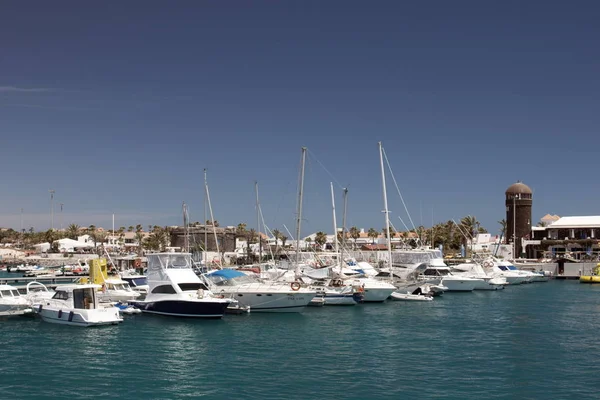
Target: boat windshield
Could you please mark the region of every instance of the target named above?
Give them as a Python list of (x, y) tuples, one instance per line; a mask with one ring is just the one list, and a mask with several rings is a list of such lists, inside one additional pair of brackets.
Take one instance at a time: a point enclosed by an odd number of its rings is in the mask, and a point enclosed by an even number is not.
[(196, 291), (200, 289), (207, 290), (209, 289), (202, 283), (200, 282), (193, 282), (191, 283), (182, 283), (178, 284), (179, 288), (183, 291)]
[(187, 253), (159, 253), (155, 254), (148, 254), (147, 257), (149, 269), (154, 269), (162, 267), (166, 269), (183, 269), (192, 268), (192, 264), (191, 255)]
[(218, 275), (213, 275), (209, 274), (205, 276), (214, 284), (218, 286), (234, 286), (251, 283), (255, 283), (257, 281), (253, 277), (246, 275), (242, 275), (234, 277), (228, 278)]
[(426, 269), (423, 273), (424, 275), (429, 276), (444, 276), (449, 275), (450, 272), (449, 269), (443, 269), (438, 268), (434, 269)]
[(506, 266), (500, 265), (497, 267), (503, 271), (508, 271), (508, 268)]
[(125, 291), (130, 289), (129, 285), (126, 283), (116, 283), (114, 284), (109, 284), (109, 289), (116, 290), (125, 290)]
[(19, 294), (18, 290), (14, 289), (13, 291), (12, 289), (13, 296), (16, 297), (20, 297), (20, 292)]
[(9, 290), (1, 290), (0, 293), (0, 295), (4, 298), (8, 297), (12, 297), (11, 291)]
[(124, 278), (124, 280), (126, 280), (134, 287), (146, 285), (148, 285), (146, 277), (139, 277), (135, 278)]
[(506, 267), (510, 270), (518, 270), (515, 266), (511, 265), (509, 265)]

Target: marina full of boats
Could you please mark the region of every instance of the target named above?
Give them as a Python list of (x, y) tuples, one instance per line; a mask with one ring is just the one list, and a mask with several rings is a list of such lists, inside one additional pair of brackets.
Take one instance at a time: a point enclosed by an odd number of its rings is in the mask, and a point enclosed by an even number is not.
[(144, 276), (128, 270), (116, 276), (107, 275), (107, 259), (90, 260), (88, 268), (89, 276), (76, 283), (58, 285), (51, 289), (38, 281), (31, 281), (24, 288), (6, 284), (0, 285), (0, 316), (34, 315), (46, 322), (76, 326), (116, 325), (125, 321), (124, 315), (143, 314), (191, 318), (218, 319), (227, 314), (270, 313), (299, 313), (311, 306), (320, 307), (324, 306), (351, 307), (375, 302), (379, 303), (388, 302), (392, 307), (398, 301), (419, 303), (431, 301), (445, 293), (481, 290), (498, 290), (523, 284), (548, 281), (550, 273), (520, 270), (508, 261), (489, 257), (452, 266), (444, 265), (440, 250), (430, 249), (392, 251), (391, 262), (374, 265), (364, 260), (358, 261), (350, 254), (327, 253), (326, 258), (319, 254), (299, 254), (298, 261), (290, 260), (276, 264), (270, 263), (235, 268), (197, 269), (190, 253), (163, 253), (147, 254), (148, 266)]

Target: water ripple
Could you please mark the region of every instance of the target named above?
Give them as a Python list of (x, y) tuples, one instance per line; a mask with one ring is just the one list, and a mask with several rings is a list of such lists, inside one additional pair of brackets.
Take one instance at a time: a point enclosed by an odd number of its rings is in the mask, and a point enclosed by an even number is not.
[(305, 399), (393, 399), (414, 397), (444, 399), (531, 399), (598, 398), (593, 384), (600, 347), (595, 334), (600, 330), (600, 288), (568, 281), (508, 287), (505, 291), (449, 294), (426, 304), (395, 303), (309, 309), (301, 315), (278, 315), (258, 314), (226, 317), (219, 321), (193, 321), (143, 315), (128, 317), (121, 326), (84, 329), (47, 324), (33, 318), (16, 318), (0, 321), (3, 362), (0, 369), (3, 397), (25, 399), (63, 398), (158, 399), (186, 398)]

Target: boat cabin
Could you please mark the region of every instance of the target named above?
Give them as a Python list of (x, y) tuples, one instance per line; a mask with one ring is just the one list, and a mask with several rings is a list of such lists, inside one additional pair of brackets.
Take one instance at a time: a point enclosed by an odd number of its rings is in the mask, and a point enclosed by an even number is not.
[(12, 286), (8, 285), (0, 285), (0, 298), (8, 298), (21, 297), (21, 295), (18, 290), (18, 289)]
[(94, 309), (98, 308), (98, 303), (96, 295), (96, 291), (101, 285), (90, 284), (88, 285), (78, 285), (59, 287), (56, 288), (55, 293), (51, 300), (59, 300), (71, 303), (74, 309)]
[(143, 287), (147, 287), (148, 283), (147, 278), (144, 276), (140, 275), (138, 276), (123, 276), (121, 279), (129, 284), (130, 287), (135, 290), (135, 288), (143, 286)]
[(519, 271), (515, 266), (511, 265), (497, 265), (498, 268), (503, 271)]

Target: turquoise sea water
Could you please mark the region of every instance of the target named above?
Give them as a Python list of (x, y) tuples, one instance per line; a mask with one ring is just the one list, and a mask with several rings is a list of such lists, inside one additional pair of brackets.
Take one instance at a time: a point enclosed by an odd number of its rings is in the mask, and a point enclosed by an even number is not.
[(345, 308), (310, 308), (301, 315), (272, 314), (228, 315), (221, 320), (192, 320), (143, 315), (127, 316), (121, 326), (82, 328), (55, 325), (31, 318), (15, 318), (0, 321), (1, 348), (0, 385), (3, 399), (74, 398), (147, 399), (195, 398), (222, 399), (399, 399), (407, 398), (466, 399), (498, 398), (507, 399), (597, 399), (600, 319), (600, 286), (583, 285), (572, 281), (552, 281), (508, 288), (497, 292), (448, 293), (432, 302), (368, 304)]

